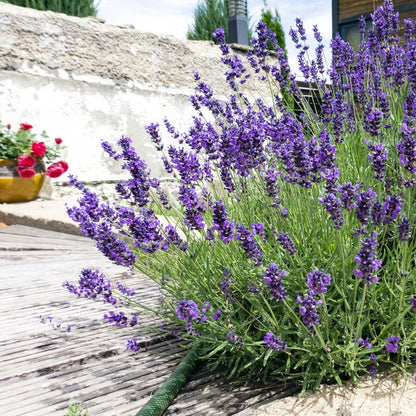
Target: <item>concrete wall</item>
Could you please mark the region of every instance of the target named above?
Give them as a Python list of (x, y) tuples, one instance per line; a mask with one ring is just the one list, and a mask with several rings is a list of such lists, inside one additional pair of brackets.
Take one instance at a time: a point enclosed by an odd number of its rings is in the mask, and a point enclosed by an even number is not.
[[(0, 2), (0, 120), (17, 128), (20, 122), (29, 122), (37, 133), (45, 129), (51, 138), (61, 137), (67, 146), (64, 156), (70, 166), (70, 172), (87, 182), (115, 180), (120, 176), (120, 170), (106, 158), (100, 146), (101, 138), (114, 142), (123, 134), (133, 139), (140, 154), (147, 160), (154, 176), (164, 175), (159, 158), (145, 132), (144, 126), (152, 122), (162, 123), (165, 116), (180, 129), (184, 129), (189, 123), (194, 112), (188, 100), (194, 86), (192, 71), (197, 70), (204, 81), (212, 85), (220, 98), (230, 94), (223, 75), (225, 67), (220, 61), (220, 51), (212, 42), (184, 41), (172, 37), (143, 33), (131, 28), (108, 25), (95, 18), (77, 18), (51, 12), (42, 12), (31, 9), (14, 6)], [(64, 177), (53, 182), (57, 184), (64, 182)]]

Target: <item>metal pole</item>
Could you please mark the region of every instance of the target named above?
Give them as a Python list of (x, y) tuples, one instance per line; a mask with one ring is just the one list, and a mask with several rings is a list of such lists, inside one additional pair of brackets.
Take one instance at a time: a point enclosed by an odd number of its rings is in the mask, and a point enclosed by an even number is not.
[(241, 44), (248, 45), (248, 37), (247, 0), (226, 0), (227, 15), (228, 21), (228, 35), (230, 43), (236, 43)]

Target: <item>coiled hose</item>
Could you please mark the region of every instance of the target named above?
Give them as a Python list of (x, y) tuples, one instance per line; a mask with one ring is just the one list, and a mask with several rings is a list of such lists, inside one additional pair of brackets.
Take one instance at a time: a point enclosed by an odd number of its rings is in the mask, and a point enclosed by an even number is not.
[(163, 383), (151, 398), (135, 416), (161, 416), (185, 384), (196, 367), (199, 361), (199, 357), (201, 349), (201, 343), (197, 343), (183, 359), (175, 369), (168, 379)]

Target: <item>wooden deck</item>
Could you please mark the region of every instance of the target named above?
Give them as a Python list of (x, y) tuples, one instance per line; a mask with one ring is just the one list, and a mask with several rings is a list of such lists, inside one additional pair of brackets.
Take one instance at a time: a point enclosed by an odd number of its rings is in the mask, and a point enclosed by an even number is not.
[[(126, 351), (125, 343), (132, 335), (131, 330), (117, 329), (103, 322), (102, 315), (106, 310), (105, 305), (74, 297), (61, 286), (64, 281), (76, 281), (82, 267), (98, 268), (113, 280), (128, 279), (128, 287), (134, 287), (140, 296), (150, 302), (158, 298), (158, 290), (146, 276), (130, 275), (123, 269), (111, 264), (93, 247), (93, 243), (86, 238), (16, 225), (0, 228), (0, 414), (10, 416), (63, 416), (69, 402), (83, 402), (88, 408), (88, 415), (125, 416), (135, 415), (179, 363), (184, 353), (178, 341), (152, 333), (133, 334), (139, 339), (150, 344), (148, 353), (131, 353)], [(219, 372), (212, 374), (202, 367), (192, 378), (164, 414), (199, 415), (249, 415), (260, 405), (292, 393), (284, 386), (273, 386), (267, 389), (253, 386), (239, 386), (228, 380)], [(41, 323), (40, 316), (53, 318), (52, 323), (61, 325), (60, 329), (53, 329), (51, 325)], [(153, 318), (143, 317), (142, 321), (152, 326), (159, 324)], [(71, 332), (66, 332), (67, 325), (71, 325)]]

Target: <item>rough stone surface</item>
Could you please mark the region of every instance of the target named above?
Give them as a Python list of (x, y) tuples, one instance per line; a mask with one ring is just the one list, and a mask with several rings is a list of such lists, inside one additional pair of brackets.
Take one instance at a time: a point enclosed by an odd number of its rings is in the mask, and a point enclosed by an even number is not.
[(149, 90), (160, 88), (183, 88), (187, 90), (193, 86), (190, 80), (193, 68), (197, 68), (203, 78), (219, 88), (223, 87), (222, 71), (216, 71), (220, 66), (220, 52), (210, 41), (183, 41), (170, 36), (161, 36), (149, 33), (144, 33), (134, 29), (104, 24), (99, 18), (79, 18), (51, 12), (42, 12), (32, 9), (0, 3), (0, 69), (67, 80), (77, 80), (108, 85), (116, 85), (128, 87), (138, 87)]

